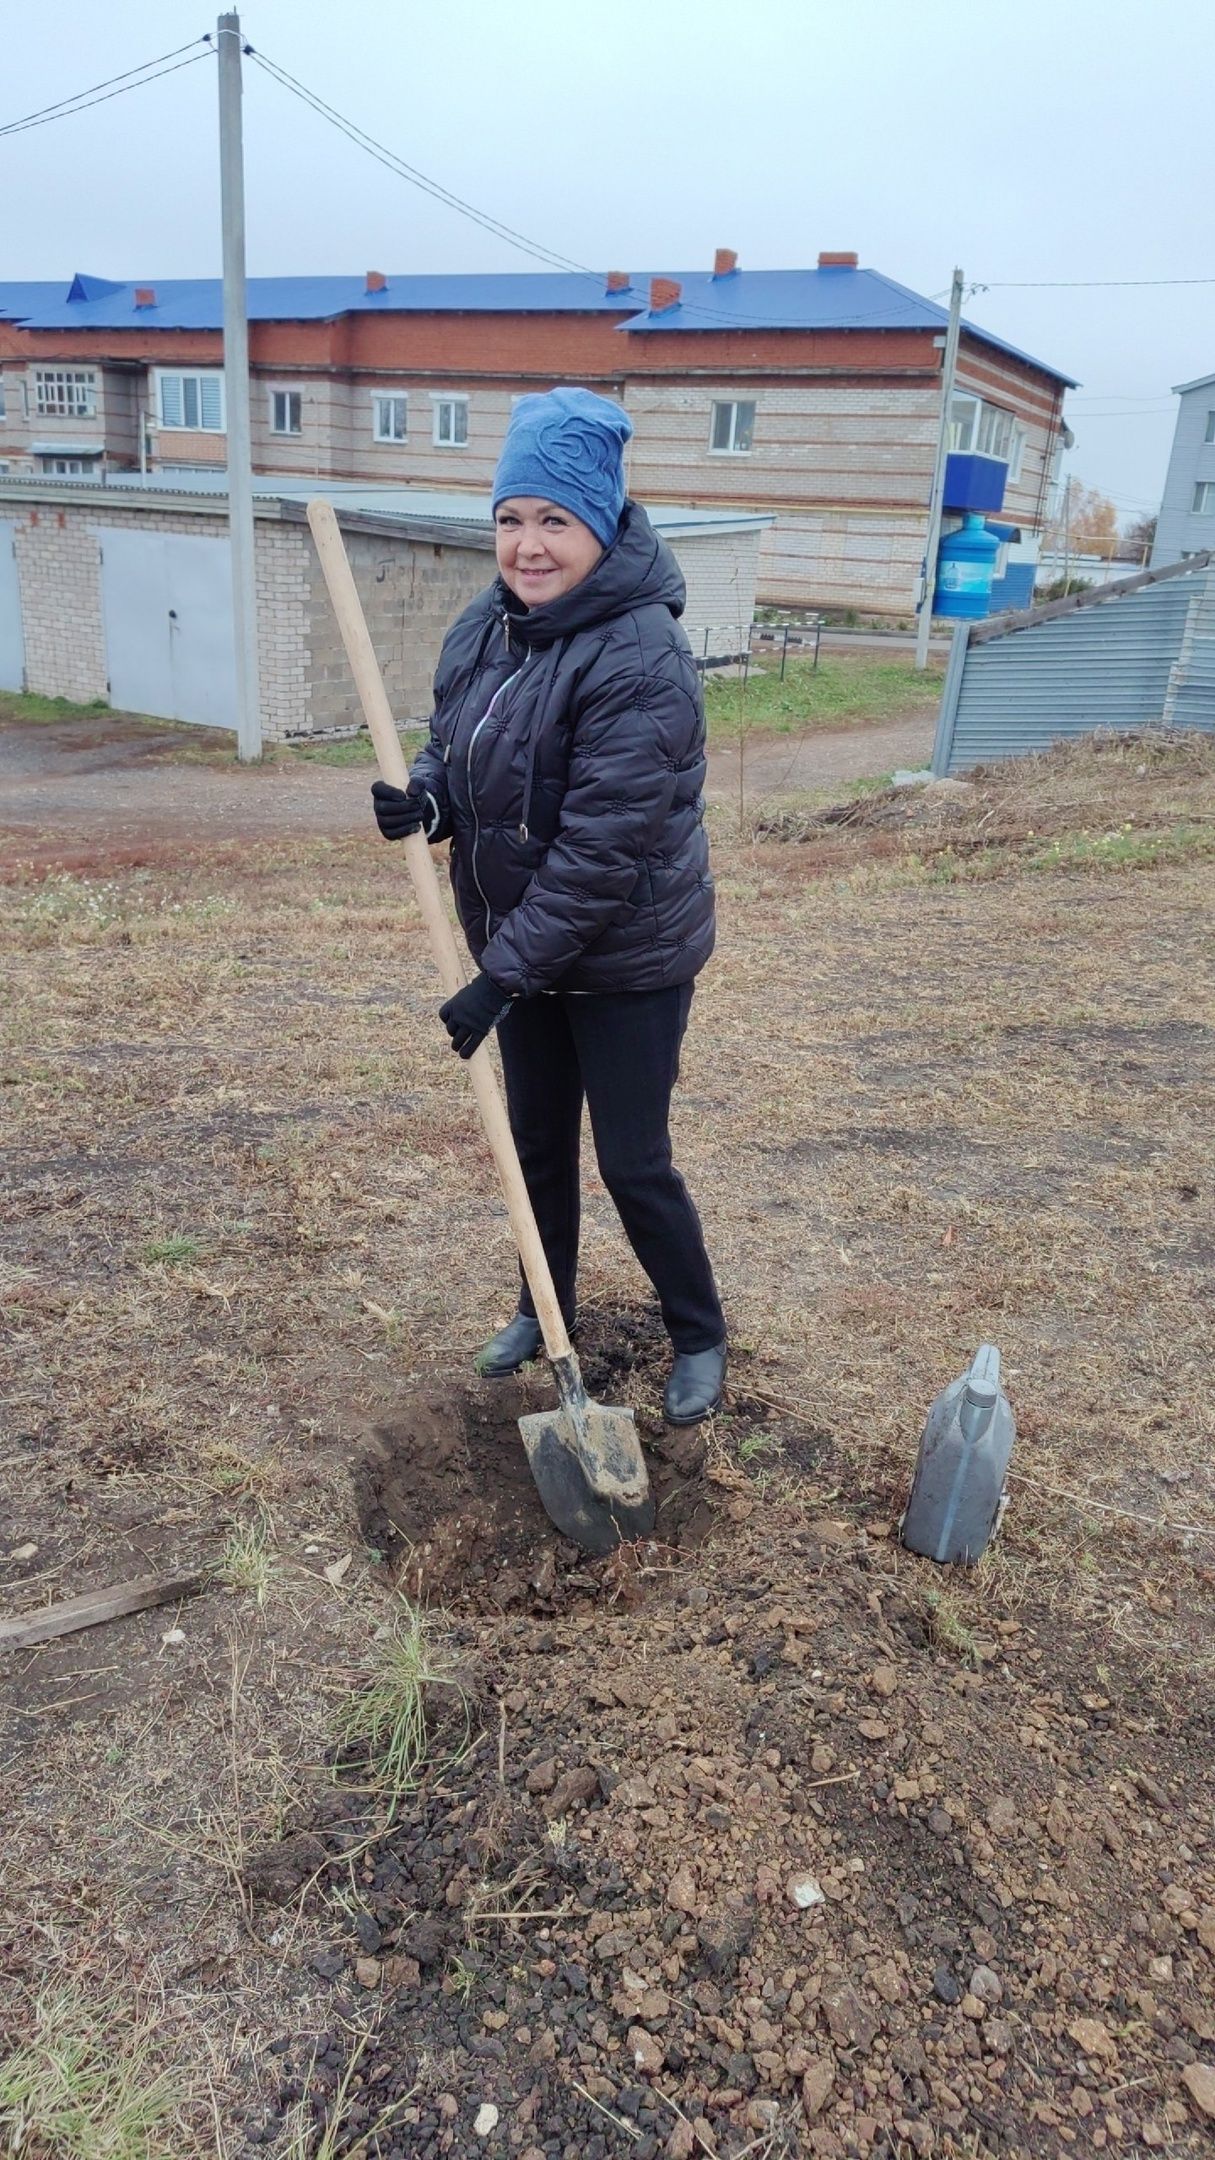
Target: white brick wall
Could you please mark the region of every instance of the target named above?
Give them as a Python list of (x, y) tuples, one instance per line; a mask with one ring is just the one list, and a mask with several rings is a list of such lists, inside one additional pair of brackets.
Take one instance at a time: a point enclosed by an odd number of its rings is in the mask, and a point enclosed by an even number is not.
[(101, 606), (100, 566), (97, 541), (84, 516), (71, 508), (16, 506), (16, 553), (22, 606), (27, 690), (37, 694), (87, 703), (108, 698)]
[(718, 658), (747, 651), (749, 627), (754, 616), (762, 527), (741, 533), (697, 535), (668, 542), (687, 579), (688, 599), (682, 623), (697, 659)]
[[(12, 503), (24, 631), (27, 688), (34, 693), (86, 703), (108, 697), (98, 526), (199, 536), (218, 543), (226, 537), (226, 520), (218, 516), (121, 507), (108, 492), (103, 510), (76, 503)], [(308, 555), (312, 546), (307, 530), (259, 519), (255, 524), (255, 558), (263, 730), (268, 740), (307, 728)]]

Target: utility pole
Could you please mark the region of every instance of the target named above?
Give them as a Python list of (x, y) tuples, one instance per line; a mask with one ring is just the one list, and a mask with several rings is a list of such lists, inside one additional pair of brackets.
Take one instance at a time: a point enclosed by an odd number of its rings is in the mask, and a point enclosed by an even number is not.
[(1070, 590), (1070, 508), (1071, 476), (1067, 475), (1064, 486), (1063, 515), (1063, 538), (1064, 574), (1063, 597), (1068, 597)]
[(237, 698), (237, 745), (240, 761), (256, 761), (262, 755), (251, 456), (242, 127), (241, 33), (238, 13), (221, 14), (217, 23), (223, 279), (223, 354), (227, 441), (228, 497)]
[(964, 279), (962, 269), (954, 268), (949, 316), (942, 365), (937, 443), (930, 500), (927, 539), (924, 560), (924, 587), (917, 626), (915, 666), (918, 671), (927, 665), (940, 538), (946, 462), (950, 435), (951, 411), (960, 333), (960, 319)]

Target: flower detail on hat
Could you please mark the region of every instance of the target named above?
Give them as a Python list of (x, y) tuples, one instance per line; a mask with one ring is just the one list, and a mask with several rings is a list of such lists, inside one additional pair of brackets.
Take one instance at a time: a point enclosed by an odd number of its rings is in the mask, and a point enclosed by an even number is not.
[(589, 427), (576, 416), (559, 411), (546, 414), (535, 431), (535, 452), (541, 463), (552, 471), (555, 488), (606, 510), (614, 503), (619, 485), (620, 445), (606, 430)]

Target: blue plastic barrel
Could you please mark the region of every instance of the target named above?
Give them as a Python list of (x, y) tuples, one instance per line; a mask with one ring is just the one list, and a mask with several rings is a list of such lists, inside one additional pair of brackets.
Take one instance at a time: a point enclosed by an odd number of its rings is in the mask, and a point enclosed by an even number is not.
[(996, 560), (1000, 543), (985, 527), (983, 517), (970, 512), (959, 529), (943, 537), (940, 543), (933, 611), (936, 616), (969, 619), (983, 618), (988, 614)]

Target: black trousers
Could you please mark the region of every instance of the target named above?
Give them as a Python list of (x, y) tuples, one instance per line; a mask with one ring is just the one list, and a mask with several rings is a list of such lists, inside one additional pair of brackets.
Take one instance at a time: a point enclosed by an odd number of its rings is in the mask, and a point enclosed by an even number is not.
[[(724, 1341), (725, 1322), (696, 1209), (673, 1159), (667, 1120), (694, 988), (691, 983), (650, 992), (542, 995), (514, 1002), (498, 1029), (510, 1124), (567, 1325), (574, 1317), (580, 1218), (579, 1160), (583, 1101), (588, 1104), (598, 1166), (634, 1252), (657, 1292), (666, 1328), (677, 1352), (697, 1352)], [(535, 1316), (525, 1282), (519, 1309)]]

